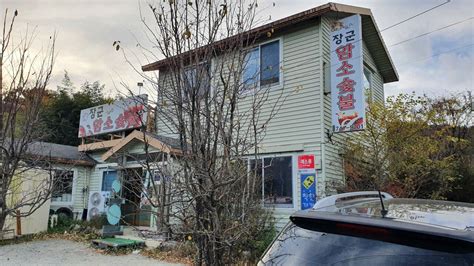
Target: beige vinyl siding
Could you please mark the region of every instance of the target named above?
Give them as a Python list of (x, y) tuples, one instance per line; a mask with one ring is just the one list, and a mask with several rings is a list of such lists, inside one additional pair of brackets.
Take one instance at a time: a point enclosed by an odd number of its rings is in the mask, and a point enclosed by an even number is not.
[(89, 184), (89, 193), (93, 191), (101, 191), (102, 189), (102, 178), (105, 166), (103, 166), (97, 165), (91, 174), (91, 178)]
[[(135, 140), (128, 144), (124, 147), (121, 149), (126, 151), (126, 154), (145, 154), (145, 143), (140, 140), (135, 139)], [(149, 153), (158, 152), (160, 151), (150, 145), (149, 144), (148, 149)]]
[[(163, 136), (175, 138), (179, 137), (174, 124), (168, 114), (173, 113), (172, 108), (174, 108), (172, 103), (168, 100), (162, 95), (158, 95), (157, 107), (156, 120), (156, 133)], [(158, 83), (160, 87), (159, 93), (162, 93), (175, 85), (172, 84), (174, 77), (170, 72), (164, 71), (160, 71), (159, 76)]]
[[(274, 108), (280, 108), (276, 115), (267, 126), (261, 152), (282, 150), (280, 151), (289, 151), (285, 146), (294, 144), (311, 145), (320, 143), (321, 118), (319, 105), (321, 94), (320, 80), (319, 47), (319, 27), (316, 21), (313, 25), (282, 36), (264, 41), (269, 42), (280, 39), (282, 62), (280, 71), (282, 79), (279, 85), (271, 85), (267, 101), (260, 110), (260, 122), (269, 117)], [(158, 115), (157, 120), (157, 133), (175, 138), (177, 133), (170, 129), (170, 122), (166, 117)], [(159, 79), (160, 86), (165, 87), (170, 84), (170, 74), (166, 72), (160, 72)], [(244, 111), (248, 110), (244, 100), (241, 107)], [(170, 109), (170, 105), (160, 107)]]
[(384, 98), (383, 81), (381, 74), (378, 71), (372, 56), (369, 51), (364, 41), (363, 44), (363, 50), (364, 64), (367, 65), (371, 73), (371, 86), (372, 100), (379, 102), (384, 102)]
[(74, 180), (73, 201), (73, 208), (74, 212), (79, 213), (83, 212), (83, 208), (87, 208), (87, 196), (88, 198), (87, 192), (85, 193), (84, 194), (83, 189), (87, 188), (90, 175), (90, 168), (85, 167), (81, 166), (76, 166), (75, 170), (77, 174)]
[(262, 152), (270, 151), (274, 152), (283, 151), (288, 151), (288, 146), (296, 144), (307, 145), (315, 145), (320, 143), (321, 118), (319, 105), (321, 95), (320, 78), (319, 74), (320, 70), (319, 58), (320, 54), (319, 50), (319, 26), (317, 22), (303, 29), (302, 29), (283, 35), (280, 40), (282, 46), (281, 85), (275, 85), (266, 108), (262, 108), (262, 112), (261, 117), (268, 117), (270, 110), (275, 104), (273, 100), (282, 93), (281, 98), (285, 101), (279, 104), (279, 110), (275, 117), (268, 124), (265, 137), (262, 143)]

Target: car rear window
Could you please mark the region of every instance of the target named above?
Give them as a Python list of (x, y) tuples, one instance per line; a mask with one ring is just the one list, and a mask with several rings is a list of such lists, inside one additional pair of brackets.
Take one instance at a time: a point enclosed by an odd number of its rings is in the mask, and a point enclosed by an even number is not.
[(340, 235), (304, 229), (290, 224), (283, 231), (268, 250), (258, 265), (365, 265), (363, 266), (375, 265), (474, 265), (474, 250), (461, 253), (453, 253), (408, 246), (352, 236)]

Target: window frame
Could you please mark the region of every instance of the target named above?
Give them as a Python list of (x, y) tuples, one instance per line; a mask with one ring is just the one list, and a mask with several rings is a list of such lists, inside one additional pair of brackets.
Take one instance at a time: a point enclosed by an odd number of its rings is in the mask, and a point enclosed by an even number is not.
[[(373, 102), (373, 78), (374, 72), (370, 66), (365, 62), (363, 64), (363, 76), (364, 96), (366, 104), (367, 105)], [(369, 84), (369, 88), (368, 89), (365, 86), (365, 82), (366, 78)], [(369, 75), (367, 76), (366, 77), (366, 72)], [(368, 93), (367, 94), (367, 89), (368, 91)]]
[[(246, 157), (247, 161), (248, 173), (250, 174), (252, 169), (251, 168), (251, 160), (261, 160), (262, 170), (261, 168), (262, 176), (262, 189), (261, 194), (262, 192), (261, 205), (262, 207), (268, 209), (285, 210), (289, 210), (293, 211), (297, 208), (299, 199), (298, 197), (297, 182), (297, 175), (298, 175), (296, 155), (293, 153), (280, 153), (282, 154), (259, 155)], [(265, 192), (264, 194), (265, 189), (264, 185), (265, 181), (265, 173), (264, 160), (270, 158), (277, 158), (280, 157), (291, 157), (291, 164), (292, 168), (291, 170), (292, 200), (291, 207), (289, 203), (287, 207), (283, 207), (282, 204), (267, 204), (270, 206), (265, 206)]]
[[(267, 87), (271, 89), (278, 89), (282, 87), (283, 81), (283, 73), (282, 69), (284, 64), (283, 55), (283, 40), (282, 36), (277, 38), (274, 38), (270, 40), (256, 44), (247, 48), (246, 47), (246, 51), (250, 51), (256, 49), (258, 50), (258, 76), (256, 84), (251, 86), (251, 88), (247, 89), (242, 89), (242, 93), (243, 95), (251, 93), (255, 93), (255, 91), (259, 91), (262, 87)], [(261, 46), (278, 41), (279, 45), (279, 67), (278, 65), (279, 73), (279, 78), (278, 82), (273, 83), (269, 84), (261, 85)], [(242, 69), (241, 82), (243, 87), (247, 86), (245, 85), (243, 73), (245, 70), (245, 68)]]
[[(196, 76), (198, 66), (199, 67), (205, 65), (207, 65), (208, 75), (209, 75), (208, 88), (206, 88), (209, 92), (211, 95), (213, 92), (212, 87), (211, 82), (212, 84), (212, 74), (211, 76), (212, 67), (211, 62), (206, 61), (202, 61), (197, 64), (194, 64), (188, 65), (183, 68), (183, 72), (181, 73), (181, 77), (183, 81), (183, 83), (188, 83), (189, 81), (187, 76), (187, 72), (190, 71), (194, 71), (195, 73), (194, 75)], [(182, 95), (183, 103), (188, 103), (190, 99), (187, 99), (187, 96), (185, 90), (186, 86), (182, 86), (180, 90)], [(195, 76), (194, 79), (196, 79)]]
[(116, 172), (116, 180), (120, 180), (119, 171), (115, 169), (110, 170), (106, 169), (106, 170), (101, 171), (102, 178), (101, 179), (100, 191), (103, 192), (112, 192), (112, 190), (104, 190), (104, 182), (105, 174), (111, 172)]
[(77, 169), (58, 168), (54, 168), (52, 169), (54, 172), (59, 171), (66, 171), (73, 172), (72, 184), (71, 191), (71, 200), (69, 201), (54, 201), (52, 200), (53, 198), (52, 191), (51, 193), (51, 204), (52, 206), (65, 205), (69, 205), (73, 204), (74, 200), (74, 198), (78, 173)]

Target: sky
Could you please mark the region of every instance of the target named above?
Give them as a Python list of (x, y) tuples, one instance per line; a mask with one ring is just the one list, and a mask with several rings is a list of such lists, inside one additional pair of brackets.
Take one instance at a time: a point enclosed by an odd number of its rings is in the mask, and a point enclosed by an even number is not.
[[(37, 44), (46, 43), (52, 33), (57, 32), (57, 58), (50, 87), (55, 88), (61, 81), (66, 69), (77, 87), (86, 81), (92, 82), (97, 80), (106, 85), (106, 94), (113, 96), (118, 93), (125, 94), (126, 90), (122, 84), (126, 84), (132, 89), (144, 79), (133, 69), (148, 62), (134, 59), (136, 44), (143, 41), (145, 29), (140, 20), (140, 5), (147, 19), (146, 4), (150, 1), (140, 0), (0, 0), (0, 9), (10, 8), (10, 13), (16, 9), (19, 13), (17, 24), (19, 29), (37, 26)], [(399, 81), (385, 84), (385, 95), (389, 96), (404, 93), (426, 94), (433, 97), (443, 96), (473, 90), (474, 59), (474, 0), (451, 0), (449, 3), (392, 28), (381, 32), (399, 74)], [(379, 29), (383, 29), (446, 1), (445, 0), (339, 0), (340, 3), (370, 8), (374, 16)], [(270, 22), (326, 3), (326, 1), (310, 0), (261, 0), (259, 4), (261, 18)], [(467, 20), (456, 25), (395, 46), (391, 45), (463, 20)], [(120, 40), (131, 64), (127, 63), (123, 53), (115, 51), (112, 45), (115, 40)]]

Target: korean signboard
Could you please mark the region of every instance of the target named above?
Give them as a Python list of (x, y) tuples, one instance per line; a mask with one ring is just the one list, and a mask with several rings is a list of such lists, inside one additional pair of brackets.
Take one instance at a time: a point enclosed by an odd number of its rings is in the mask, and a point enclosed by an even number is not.
[(312, 154), (307, 154), (303, 155), (298, 155), (298, 169), (315, 169), (315, 156)]
[(360, 15), (355, 15), (333, 22), (331, 36), (331, 78), (332, 124), (334, 133), (363, 130), (365, 126), (365, 101), (363, 81), (363, 62), (361, 20)]
[(301, 206), (302, 210), (312, 208), (316, 202), (316, 173), (314, 172), (312, 173), (301, 173), (300, 175), (301, 187)]
[(136, 128), (146, 125), (147, 119), (147, 95), (140, 95), (134, 97), (114, 102), (110, 104), (102, 105), (82, 110), (81, 111), (78, 136), (81, 138), (96, 135)]

